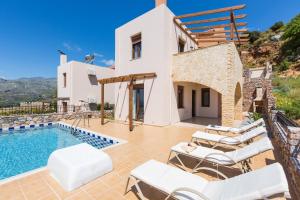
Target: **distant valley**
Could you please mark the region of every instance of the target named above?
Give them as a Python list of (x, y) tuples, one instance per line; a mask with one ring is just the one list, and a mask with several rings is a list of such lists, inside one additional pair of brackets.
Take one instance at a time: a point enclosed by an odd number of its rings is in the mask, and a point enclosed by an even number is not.
[(0, 107), (11, 106), (13, 105), (16, 106), (21, 102), (43, 101), (48, 102), (54, 102), (56, 97), (57, 86), (57, 82), (56, 78), (51, 78), (36, 77), (32, 78), (22, 78), (14, 80), (7, 80), (0, 78)]

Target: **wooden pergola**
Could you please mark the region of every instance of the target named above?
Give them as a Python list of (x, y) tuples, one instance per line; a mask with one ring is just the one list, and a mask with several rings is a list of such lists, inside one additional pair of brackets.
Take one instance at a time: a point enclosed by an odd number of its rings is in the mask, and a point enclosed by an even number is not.
[[(223, 43), (229, 41), (233, 41), (238, 44), (243, 44), (248, 42), (248, 38), (247, 29), (243, 28), (238, 29), (238, 27), (242, 27), (248, 24), (245, 22), (237, 22), (237, 20), (243, 19), (248, 15), (244, 14), (235, 15), (233, 11), (244, 9), (247, 5), (239, 5), (235, 6), (205, 11), (187, 14), (173, 17), (174, 23), (184, 32), (189, 36), (191, 40), (192, 40), (199, 45), (201, 43)], [(225, 15), (221, 17), (212, 18), (208, 19), (195, 19), (195, 17), (206, 16), (204, 15), (218, 14), (220, 15), (225, 13)]]
[(101, 79), (98, 80), (99, 84), (101, 84), (101, 125), (104, 125), (104, 88), (105, 84), (108, 84), (122, 82), (129, 82), (128, 88), (129, 90), (129, 109), (128, 113), (129, 125), (129, 130), (132, 131), (133, 129), (133, 90), (134, 82), (138, 80), (143, 80), (156, 78), (157, 77), (156, 73), (140, 73), (138, 74), (131, 74), (123, 76), (113, 77), (109, 78)]

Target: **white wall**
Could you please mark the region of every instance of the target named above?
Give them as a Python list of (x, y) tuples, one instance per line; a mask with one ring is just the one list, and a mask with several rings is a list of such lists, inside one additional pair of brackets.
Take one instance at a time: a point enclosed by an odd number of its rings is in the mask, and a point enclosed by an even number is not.
[[(118, 28), (115, 33), (116, 40), (115, 55), (116, 76), (132, 74), (133, 73), (144, 73), (155, 72), (158, 76), (153, 80), (144, 80), (144, 87), (145, 110), (144, 121), (145, 124), (166, 125), (171, 123), (171, 107), (170, 103), (171, 99), (171, 90), (173, 90), (173, 84), (171, 78), (171, 72), (172, 58), (173, 54), (178, 52), (177, 44), (179, 35), (186, 40), (186, 49), (192, 46), (196, 49), (197, 45), (190, 40), (174, 25), (173, 20), (174, 15), (165, 5), (161, 5), (139, 17)], [(115, 96), (116, 100), (116, 112), (115, 117), (119, 120), (126, 120), (128, 115), (128, 98), (127, 83), (116, 84), (116, 92)], [(131, 57), (132, 49), (131, 36), (141, 32), (142, 38), (142, 55), (140, 59), (132, 60)]]
[[(210, 106), (208, 107), (202, 107), (202, 103), (201, 90), (203, 88), (209, 88), (207, 87), (202, 85), (190, 83), (174, 83), (174, 93), (176, 97), (174, 106), (176, 106), (173, 113), (173, 119), (172, 117), (173, 123), (192, 118), (192, 90), (196, 90), (196, 116), (200, 117), (217, 118), (218, 118), (219, 105), (218, 92), (210, 88)], [(178, 85), (183, 86), (184, 86), (184, 108), (177, 109), (177, 89)]]
[[(95, 99), (95, 103), (100, 103), (101, 98), (101, 94), (100, 87), (97, 81), (98, 79), (111, 77), (114, 76), (114, 70), (106, 67), (101, 67), (89, 64), (73, 61), (72, 61), (58, 67), (58, 98), (63, 98), (70, 97), (69, 105), (81, 105), (80, 101), (82, 100), (88, 102), (93, 102)], [(105, 102), (114, 103), (114, 84), (110, 85), (106, 85), (105, 90)], [(63, 73), (67, 73), (67, 87), (63, 89)], [(88, 73), (94, 71), (97, 76), (89, 76)]]

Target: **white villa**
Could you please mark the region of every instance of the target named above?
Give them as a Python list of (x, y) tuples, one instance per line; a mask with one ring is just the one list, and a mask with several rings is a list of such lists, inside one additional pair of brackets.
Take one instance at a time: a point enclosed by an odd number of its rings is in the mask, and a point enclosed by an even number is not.
[[(88, 103), (93, 103), (100, 104), (100, 98), (99, 94), (100, 88), (97, 79), (102, 78), (110, 77), (114, 75), (114, 69), (106, 67), (102, 67), (86, 63), (74, 61), (67, 62), (67, 55), (61, 53), (60, 58), (60, 64), (57, 70), (57, 95), (58, 99), (57, 103), (59, 107), (61, 112), (73, 111), (71, 106), (79, 106)], [(114, 85), (110, 85), (109, 88), (105, 94), (107, 103), (114, 104)]]
[[(215, 25), (205, 33), (212, 33), (213, 38), (217, 36), (225, 39), (218, 40), (214, 39), (196, 39), (181, 21), (181, 17), (177, 18), (167, 6), (165, 0), (157, 0), (155, 8), (116, 29), (115, 34), (115, 70), (72, 61), (67, 63), (63, 60), (58, 68), (58, 90), (59, 104), (75, 104), (82, 100), (99, 103), (101, 98), (99, 87), (95, 80), (96, 76), (100, 84), (105, 82), (104, 102), (113, 102), (115, 106), (115, 120), (127, 121), (131, 119), (141, 121), (145, 124), (163, 126), (183, 121), (198, 121), (202, 119), (212, 119), (220, 124), (229, 126), (233, 124), (235, 120), (240, 120), (242, 116), (242, 102), (243, 66), (233, 38), (234, 31), (231, 32), (231, 41), (226, 40), (225, 29)], [(123, 77), (147, 73), (153, 73), (156, 77), (129, 81), (122, 78)], [(129, 83), (133, 83), (132, 102), (132, 115), (129, 111), (130, 97)]]

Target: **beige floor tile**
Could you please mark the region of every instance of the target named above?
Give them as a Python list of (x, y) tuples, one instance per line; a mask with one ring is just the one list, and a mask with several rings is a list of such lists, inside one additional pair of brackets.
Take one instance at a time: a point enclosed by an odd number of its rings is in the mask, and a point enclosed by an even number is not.
[[(128, 125), (114, 122), (110, 122), (101, 127), (99, 119), (90, 119), (90, 127), (84, 127), (82, 123), (79, 126), (107, 135), (127, 140), (128, 143), (119, 146), (104, 150), (107, 153), (112, 157), (114, 168), (113, 172), (100, 177), (78, 189), (71, 192), (65, 191), (49, 174), (47, 170), (42, 171), (5, 185), (0, 185), (0, 200), (13, 199), (25, 199), (24, 194), (30, 199), (69, 199), (73, 200), (78, 199), (91, 200), (89, 199), (114, 200), (138, 200), (136, 190), (133, 186), (124, 196), (126, 182), (130, 171), (139, 165), (151, 159), (155, 159), (162, 162), (166, 163), (169, 155), (170, 148), (179, 142), (184, 141), (190, 141), (192, 135), (197, 129), (195, 128), (170, 126), (166, 127), (140, 126), (136, 126), (133, 132), (129, 132)], [(254, 170), (262, 167), (275, 161), (274, 155), (272, 151), (268, 151), (253, 158), (251, 166)], [(145, 196), (151, 200), (157, 200), (165, 198), (164, 194), (140, 182), (141, 189)], [(210, 180), (216, 180), (215, 175), (201, 172), (196, 174)], [(228, 169), (224, 169), (224, 173), (229, 176), (234, 176), (238, 174), (237, 170), (233, 171)], [(188, 170), (194, 165), (195, 161), (185, 158), (183, 159), (187, 162)], [(67, 121), (69, 124), (73, 121)]]

